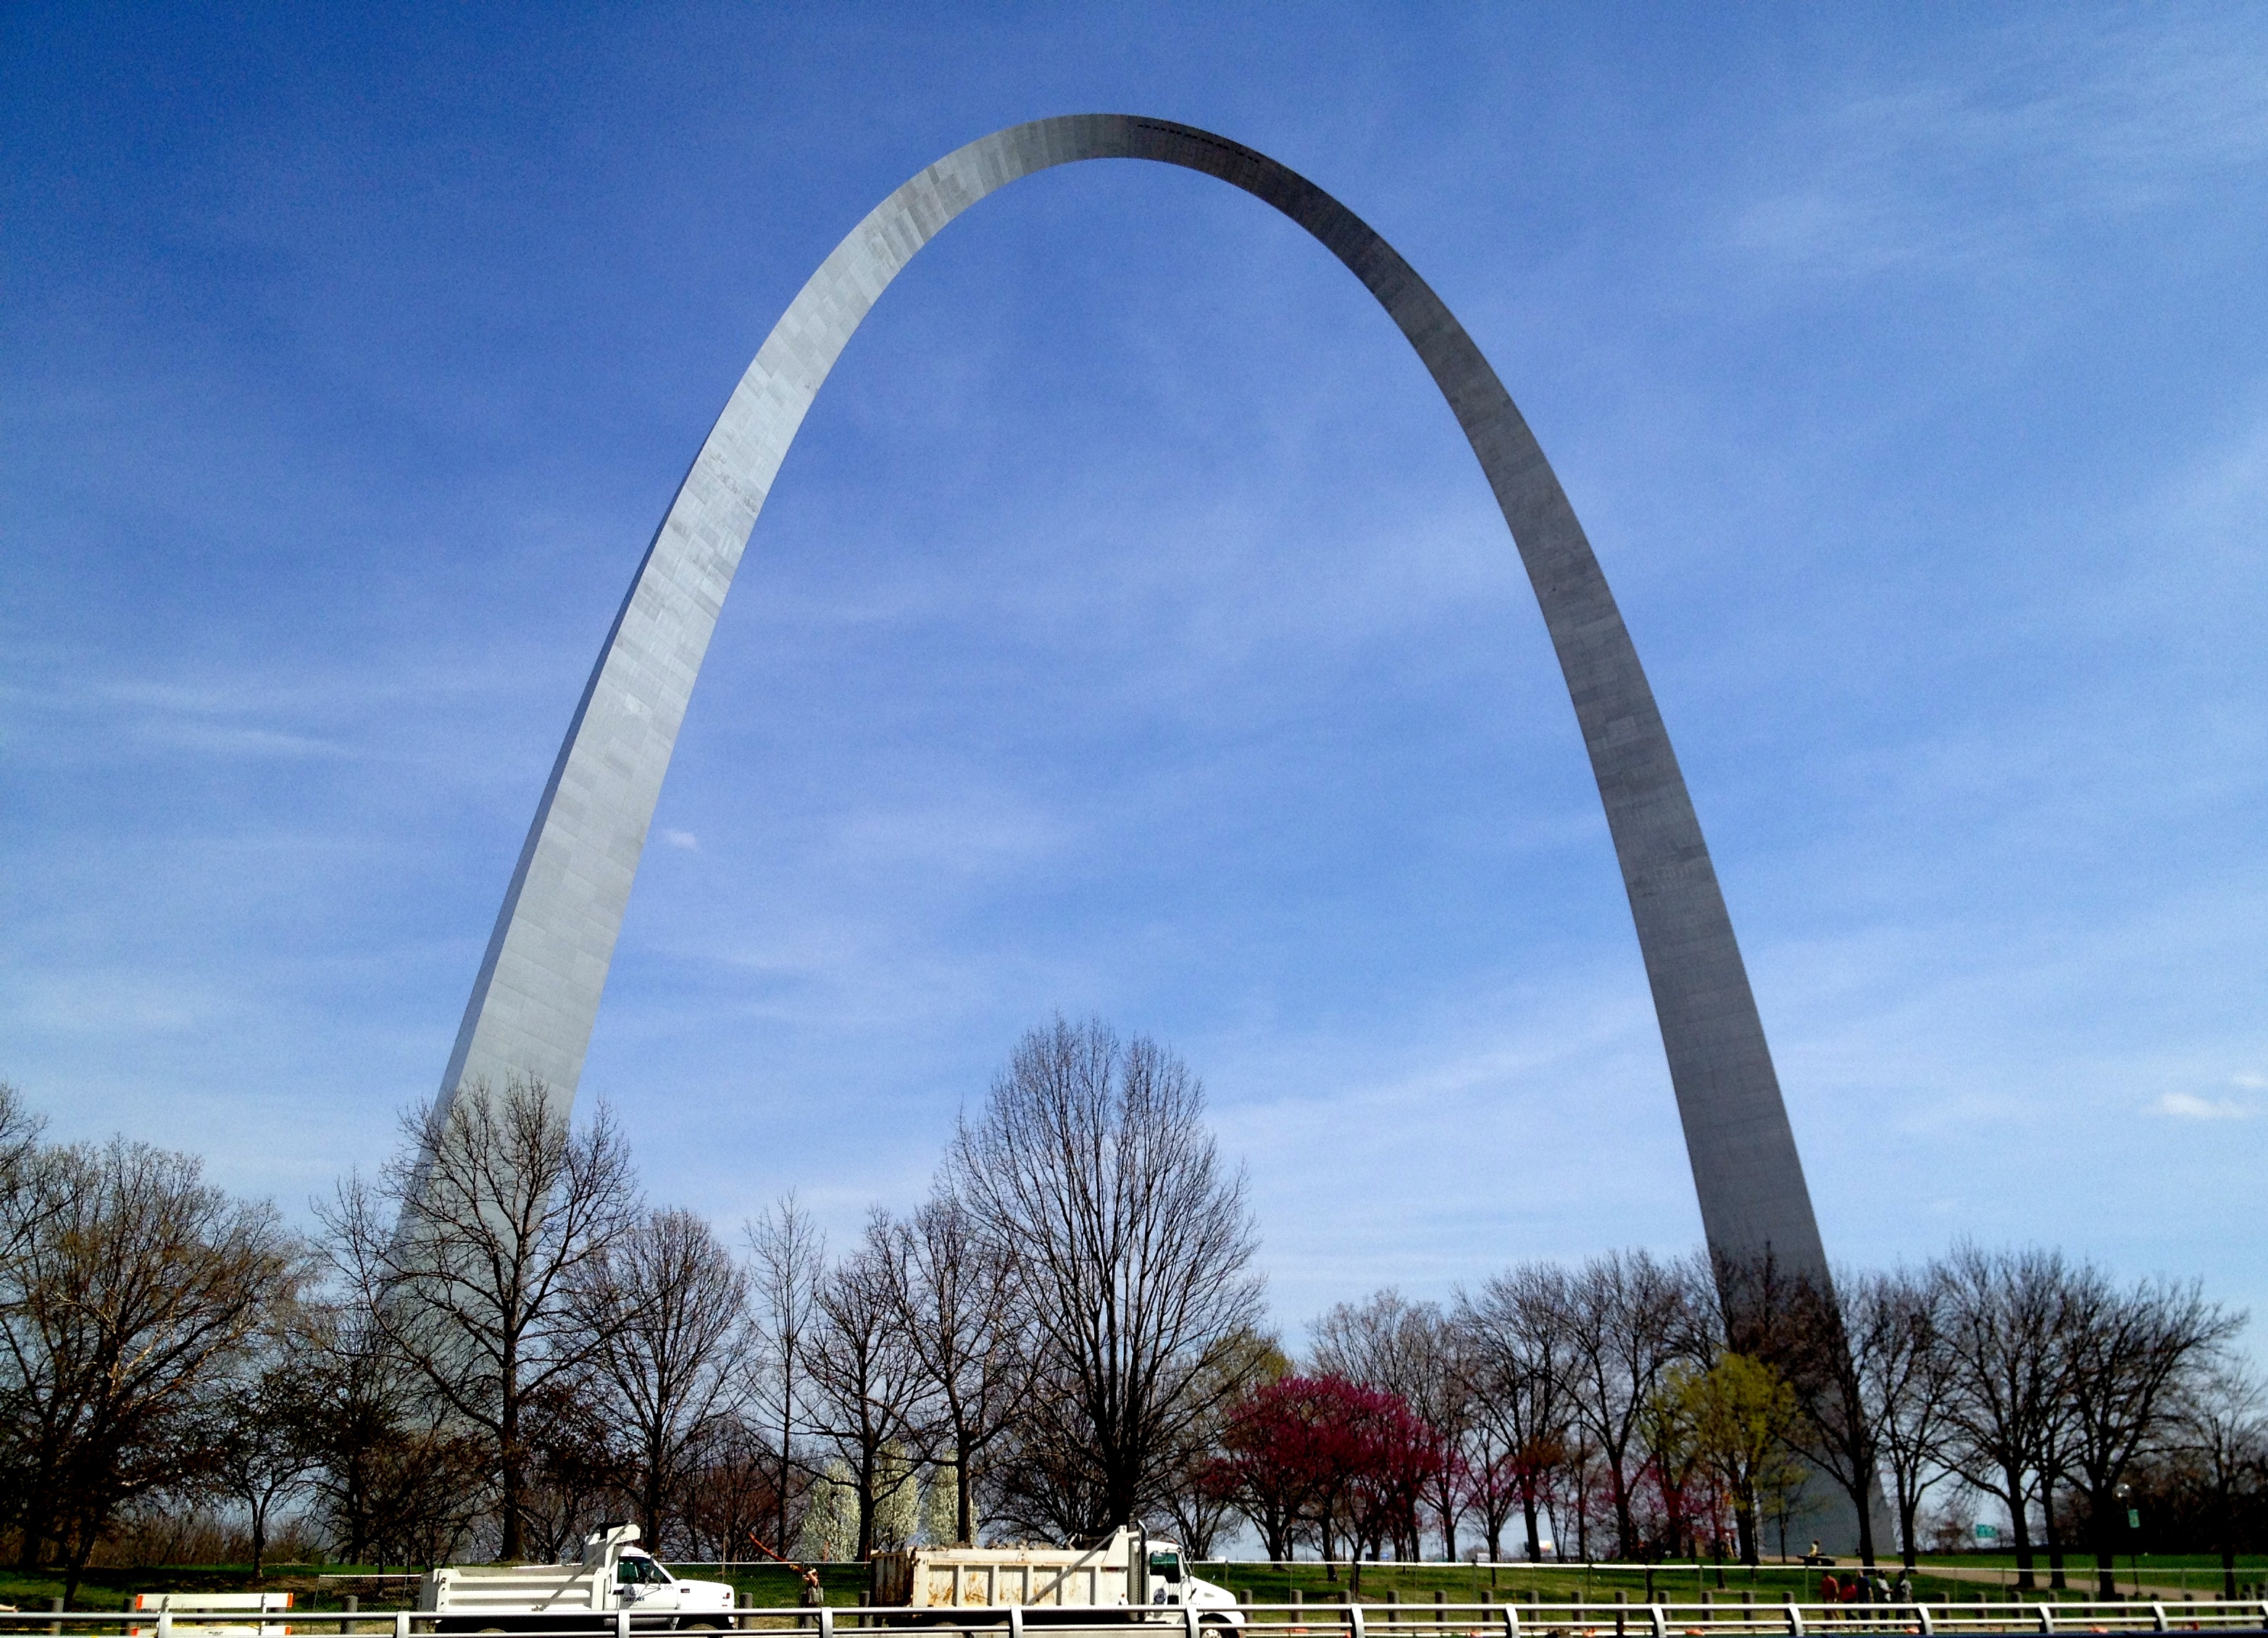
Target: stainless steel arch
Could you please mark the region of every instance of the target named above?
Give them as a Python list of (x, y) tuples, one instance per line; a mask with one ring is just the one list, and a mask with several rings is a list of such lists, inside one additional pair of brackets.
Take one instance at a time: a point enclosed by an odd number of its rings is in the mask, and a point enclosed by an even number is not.
[(1060, 164), (1104, 158), (1149, 159), (1205, 173), (1245, 190), (1296, 221), (1350, 268), (1401, 328), (1435, 378), (1479, 459), (1531, 579), (1564, 672), (1611, 828), (1652, 988), (1710, 1245), (1720, 1254), (1824, 1276), (1825, 1260), (1803, 1173), (1744, 966), (1697, 820), (1650, 687), (1589, 543), (1539, 446), (1494, 371), (1444, 304), (1379, 235), (1323, 190), (1263, 155), (1217, 136), (1161, 120), (1102, 114), (1064, 116), (1008, 128), (956, 151), (914, 177), (869, 214), (827, 258), (772, 331), (716, 422), (640, 565), (573, 717), (504, 898), (442, 1083), (445, 1098), (468, 1084), (534, 1074), (572, 1100), (629, 893), (683, 713), (740, 553), (794, 434), (843, 346), (885, 288), (925, 242), (962, 210), (1009, 181)]

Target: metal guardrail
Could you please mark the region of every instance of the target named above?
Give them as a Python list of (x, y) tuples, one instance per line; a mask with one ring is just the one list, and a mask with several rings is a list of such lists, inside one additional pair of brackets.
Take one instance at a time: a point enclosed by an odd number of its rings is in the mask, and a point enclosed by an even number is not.
[[(2268, 1602), (2258, 1600), (2128, 1601), (1919, 1602), (1870, 1605), (1578, 1602), (1391, 1605), (1331, 1602), (1159, 1607), (992, 1606), (934, 1610), (838, 1605), (753, 1607), (688, 1618), (697, 1625), (729, 1624), (739, 1630), (799, 1629), (828, 1638), (858, 1631), (917, 1627), (936, 1638), (963, 1634), (1025, 1638), (1027, 1628), (1042, 1629), (1049, 1638), (1119, 1638), (1130, 1625), (1179, 1632), (1174, 1638), (1226, 1638), (1224, 1618), (1234, 1608), (1243, 1638), (1862, 1638), (1868, 1634), (1950, 1638), (1976, 1634), (2023, 1633), (2053, 1638), (2102, 1634), (2268, 1634)], [(667, 1620), (624, 1611), (538, 1627), (528, 1619), (403, 1611), (384, 1613), (301, 1610), (287, 1612), (0, 1612), (0, 1638), (12, 1633), (189, 1638), (226, 1631), (269, 1635), (337, 1634), (351, 1638), (425, 1638), (434, 1634), (507, 1629), (518, 1638), (631, 1638), (668, 1628)]]

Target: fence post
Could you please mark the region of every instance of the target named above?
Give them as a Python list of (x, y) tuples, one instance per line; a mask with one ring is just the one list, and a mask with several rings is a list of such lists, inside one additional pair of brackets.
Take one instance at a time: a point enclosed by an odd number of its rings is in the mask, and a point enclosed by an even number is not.
[(405, 1610), (396, 1612), (394, 1619), (394, 1638), (409, 1638), (410, 1629), (410, 1611)]
[[(60, 1613), (64, 1609), (64, 1600), (60, 1595), (49, 1597), (49, 1610), (51, 1613)], [(48, 1630), (50, 1634), (61, 1634), (61, 1621), (50, 1621)], [(161, 1620), (165, 1612), (161, 1610)]]
[(1792, 1638), (1804, 1638), (1805, 1627), (1800, 1609), (1796, 1601), (1796, 1595), (1793, 1590), (1784, 1592), (1785, 1609), (1787, 1629)]
[(1509, 1600), (1502, 1607), (1502, 1618), (1505, 1638), (1521, 1638), (1517, 1605)]
[(1931, 1615), (1926, 1602), (1918, 1601), (1911, 1606), (1915, 1612), (1919, 1632), (1923, 1638), (1932, 1638), (1934, 1630)]
[(2153, 1620), (2153, 1630), (2158, 1632), (2165, 1632), (2169, 1630), (2169, 1620), (2161, 1602), (2153, 1601), (2150, 1605)]
[(1362, 1605), (1351, 1589), (1347, 1591), (1348, 1628), (1351, 1638), (1366, 1638), (1365, 1619)]
[(1626, 1638), (1627, 1630), (1626, 1619), (1628, 1598), (1627, 1590), (1617, 1589), (1613, 1596), (1616, 1607), (1615, 1626), (1616, 1638)]
[(1668, 1638), (1665, 1606), (1659, 1603), (1648, 1603), (1648, 1612), (1653, 1638)]
[[(346, 1615), (350, 1617), (358, 1611), (358, 1595), (350, 1593), (344, 1596), (342, 1607)], [(338, 1629), (341, 1634), (348, 1634), (353, 1632), (353, 1622), (350, 1620), (343, 1619), (340, 1621)]]
[(158, 1638), (172, 1638), (173, 1620), (172, 1612), (169, 1607), (160, 1609), (158, 1624)]

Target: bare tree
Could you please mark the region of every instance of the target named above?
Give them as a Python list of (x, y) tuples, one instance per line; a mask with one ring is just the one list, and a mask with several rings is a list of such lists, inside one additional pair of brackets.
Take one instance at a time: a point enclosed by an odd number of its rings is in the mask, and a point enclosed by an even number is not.
[[(294, 1317), (304, 1331), (302, 1391), (307, 1397), (306, 1421), (316, 1460), (312, 1476), (320, 1514), (346, 1562), (363, 1563), (397, 1537), (400, 1490), (394, 1473), (398, 1451), (416, 1437), (422, 1427), (423, 1398), (416, 1375), (387, 1341), (382, 1325), (348, 1295), (346, 1300), (300, 1305)], [(484, 1475), (475, 1474), (465, 1489), (483, 1497), (488, 1487)]]
[(1881, 1349), (1896, 1347), (1897, 1331), (1889, 1313), (1857, 1298), (1852, 1284), (1858, 1277), (1847, 1273), (1833, 1280), (1797, 1277), (1786, 1283), (1782, 1309), (1771, 1323), (1777, 1344), (1771, 1362), (1784, 1372), (1793, 1391), (1804, 1425), (1798, 1442), (1815, 1469), (1830, 1480), (1853, 1510), (1861, 1562), (1870, 1568), (1876, 1563), (1875, 1520), (1882, 1455), (1880, 1427), (1868, 1404), (1868, 1383), (1880, 1374)]
[(486, 1440), (449, 1426), (427, 1423), (409, 1428), (374, 1450), (370, 1468), (373, 1551), (379, 1566), (429, 1567), (449, 1561), (474, 1535), (491, 1511), (495, 1493), (493, 1452)]
[(1948, 1413), (1954, 1388), (1953, 1361), (1940, 1337), (1946, 1288), (1939, 1278), (1899, 1271), (1886, 1274), (1845, 1274), (1838, 1279), (1864, 1416), (1881, 1468), (1890, 1478), (1890, 1502), (1898, 1524), (1903, 1562), (1910, 1571), (1918, 1565), (1918, 1517), (1922, 1497), (1948, 1471), (1943, 1463)]
[(865, 1245), (836, 1264), (818, 1289), (818, 1319), (805, 1350), (810, 1393), (805, 1426), (843, 1465), (858, 1506), (857, 1556), (863, 1560), (876, 1547), (876, 1519), (901, 1503), (917, 1480), (917, 1468), (905, 1456), (927, 1443), (921, 1417), (928, 1385), (918, 1358), (906, 1344), (894, 1296), (889, 1259), (896, 1229), (886, 1215), (878, 1211), (870, 1217)]
[(1157, 1494), (1192, 1424), (1242, 1385), (1221, 1367), (1262, 1318), (1262, 1282), (1249, 1272), (1256, 1245), (1241, 1173), (1226, 1172), (1203, 1120), (1203, 1088), (1181, 1061), (1144, 1037), (1125, 1045), (1099, 1021), (1075, 1027), (1061, 1019), (1025, 1035), (978, 1120), (961, 1122), (947, 1164), (947, 1182), (1008, 1268), (1029, 1310), (1042, 1385), (1060, 1393), (1036, 1433), (1050, 1443), (1033, 1469), (1057, 1486), (1079, 1533), (1098, 1534), (1130, 1519)]
[(2011, 1519), (2020, 1588), (2036, 1586), (2029, 1510), (2054, 1472), (2054, 1446), (2066, 1399), (2069, 1360), (2066, 1314), (2069, 1272), (2059, 1253), (2042, 1251), (1993, 1252), (1963, 1244), (1937, 1267), (1945, 1301), (1940, 1337), (1950, 1368), (1952, 1392), (1948, 1407), (1948, 1461), (1964, 1480), (2005, 1503)]
[(773, 1530), (777, 1513), (775, 1490), (780, 1471), (765, 1435), (743, 1416), (715, 1420), (705, 1427), (689, 1458), (682, 1509), (689, 1557), (700, 1561), (719, 1561), (747, 1556), (748, 1541)]
[(1457, 1318), (1467, 1337), (1464, 1355), (1473, 1387), (1476, 1414), (1501, 1444), (1522, 1516), (1530, 1561), (1542, 1558), (1541, 1514), (1548, 1507), (1553, 1476), (1567, 1459), (1571, 1411), (1564, 1387), (1568, 1370), (1559, 1325), (1566, 1281), (1565, 1271), (1552, 1265), (1528, 1264), (1491, 1278), (1476, 1296), (1458, 1297)]
[(2144, 1282), (2122, 1292), (2093, 1268), (2085, 1268), (2072, 1279), (2066, 1310), (2069, 1412), (2066, 1446), (2070, 1464), (2085, 1485), (2101, 1597), (2116, 1596), (2113, 1559), (2124, 1509), (2117, 1493), (2133, 1463), (2173, 1427), (2182, 1389), (2218, 1345), (2235, 1333), (2240, 1322), (2205, 1301), (2196, 1283)]
[(746, 1228), (752, 1262), (758, 1342), (763, 1368), (762, 1386), (768, 1427), (777, 1431), (777, 1481), (774, 1488), (773, 1548), (782, 1554), (790, 1551), (790, 1504), (798, 1489), (792, 1481), (794, 1436), (801, 1420), (806, 1345), (819, 1314), (819, 1292), (826, 1274), (827, 1253), (824, 1236), (792, 1191)]
[(2256, 1494), (2268, 1483), (2268, 1388), (2253, 1371), (2233, 1360), (2220, 1359), (2209, 1372), (2186, 1385), (2179, 1409), (2179, 1447), (2194, 1463), (2195, 1483), (2223, 1570), (2223, 1597), (2233, 1599), (2238, 1596), (2236, 1572), (2241, 1505), (2248, 1487)]
[(1607, 1487), (1622, 1556), (1637, 1556), (1642, 1546), (1633, 1508), (1634, 1487), (1643, 1454), (1639, 1443), (1645, 1418), (1668, 1365), (1690, 1355), (1695, 1326), (1687, 1285), (1675, 1269), (1639, 1251), (1611, 1252), (1592, 1260), (1546, 1290), (1563, 1349), (1564, 1387), (1572, 1419), (1591, 1438)]
[(953, 1474), (955, 1540), (973, 1543), (976, 1526), (974, 1488), (986, 1455), (1017, 1415), (1028, 1389), (1030, 1375), (1018, 1322), (1021, 1309), (1001, 1296), (1010, 1287), (1005, 1270), (962, 1202), (948, 1191), (939, 1190), (918, 1208), (910, 1223), (899, 1225), (882, 1248), (890, 1297), (902, 1339), (936, 1397), (942, 1461)]
[(335, 1266), (382, 1327), (387, 1341), (455, 1419), (484, 1435), (497, 1480), (501, 1556), (524, 1557), (528, 1455), (521, 1421), (534, 1396), (590, 1363), (601, 1341), (581, 1323), (573, 1293), (637, 1218), (636, 1184), (622, 1134), (602, 1105), (581, 1132), (571, 1130), (541, 1080), (516, 1079), (498, 1092), (480, 1083), (403, 1118), (403, 1147), (381, 1170), (375, 1188), (351, 1179), (323, 1212)]
[[(523, 1411), (521, 1436), (527, 1459), (521, 1510), (530, 1552), (539, 1559), (556, 1560), (574, 1555), (583, 1538), (607, 1518), (620, 1518), (625, 1498), (634, 1506), (643, 1495), (638, 1438), (633, 1421), (618, 1414), (618, 1400), (602, 1372), (590, 1365), (580, 1370), (556, 1376), (530, 1396)], [(650, 1534), (645, 1544), (658, 1554), (666, 1550), (665, 1543)]]
[(749, 1395), (748, 1279), (703, 1218), (687, 1210), (673, 1208), (654, 1211), (592, 1259), (577, 1287), (578, 1317), (600, 1340), (594, 1364), (621, 1405), (637, 1468), (637, 1500), (644, 1539), (658, 1546), (665, 1539), (665, 1499), (677, 1493), (691, 1451), (705, 1429), (716, 1419), (737, 1415)]
[[(29, 1320), (29, 1254), (46, 1220), (69, 1204), (70, 1190), (54, 1186), (48, 1175), (58, 1163), (40, 1144), (45, 1120), (27, 1107), (15, 1086), (0, 1081), (0, 1325), (4, 1325), (5, 1352), (0, 1352), (0, 1527), (27, 1527), (40, 1465), (40, 1385), (46, 1381), (37, 1342), (24, 1328)], [(26, 1556), (35, 1559), (39, 1544), (25, 1539)], [(18, 1334), (23, 1336), (28, 1358), (17, 1357)]]
[(1436, 1516), (1447, 1559), (1456, 1559), (1456, 1526), (1466, 1500), (1461, 1453), (1474, 1415), (1469, 1373), (1461, 1367), (1457, 1330), (1438, 1304), (1410, 1301), (1388, 1287), (1360, 1304), (1340, 1304), (1324, 1314), (1311, 1327), (1314, 1375), (1342, 1377), (1399, 1396), (1432, 1436), (1440, 1459), (1426, 1471), (1419, 1485), (1424, 1500)]
[(46, 1120), (27, 1106), (17, 1087), (0, 1080), (0, 1269), (11, 1268), (29, 1246), (33, 1236), (47, 1214), (61, 1208), (51, 1191), (42, 1190), (37, 1183), (44, 1156), (40, 1142)]
[(196, 1158), (117, 1139), (104, 1146), (19, 1151), (18, 1188), (30, 1198), (11, 1200), (6, 1210), (21, 1229), (0, 1273), (0, 1356), (22, 1561), (35, 1565), (51, 1543), (63, 1559), (67, 1598), (72, 1598), (92, 1546), (122, 1502), (202, 1474), (213, 1400), (271, 1308), (289, 1299), (302, 1274), (302, 1256), (269, 1206), (240, 1203), (204, 1181)]
[(1208, 1387), (1201, 1396), (1211, 1401), (1212, 1409), (1188, 1427), (1182, 1450), (1167, 1467), (1161, 1500), (1185, 1554), (1194, 1561), (1212, 1558), (1215, 1540), (1241, 1509), (1235, 1485), (1226, 1481), (1221, 1460), (1230, 1424), (1244, 1393), (1288, 1377), (1292, 1367), (1277, 1335), (1256, 1331), (1245, 1333), (1235, 1347), (1224, 1350), (1216, 1370), (1232, 1386), (1220, 1392)]
[(210, 1456), (212, 1487), (243, 1507), (250, 1526), (252, 1572), (255, 1579), (261, 1577), (271, 1524), (279, 1507), (304, 1489), (319, 1459), (318, 1435), (309, 1418), (317, 1403), (310, 1363), (287, 1328), (278, 1326), (276, 1337), (256, 1370), (228, 1393), (210, 1431)]

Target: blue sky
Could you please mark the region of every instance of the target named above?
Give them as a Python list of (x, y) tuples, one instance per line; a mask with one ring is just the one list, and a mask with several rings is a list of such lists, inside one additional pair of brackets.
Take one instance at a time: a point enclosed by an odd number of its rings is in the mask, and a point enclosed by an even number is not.
[[(2268, 1312), (2257, 1199), (2268, 1140), (2268, 16), (2248, 7), (49, 8), (0, 18), (0, 1069), (73, 1138), (122, 1129), (204, 1153), (221, 1179), (298, 1211), (437, 1083), (497, 901), (574, 700), (649, 533), (725, 394), (805, 276), (872, 203), (940, 152), (1012, 121), (1099, 108), (1219, 129), (1303, 171), (1385, 232), (1467, 323), (1535, 428), (1601, 552), (1679, 747), (1749, 962), (1831, 1253), (1856, 1264), (1925, 1256), (1957, 1237), (2046, 1243)], [(652, 1192), (733, 1223), (792, 1186), (845, 1233), (870, 1202), (907, 1206), (1020, 1030), (1061, 1009), (1167, 1039), (1206, 1079), (1223, 1143), (1248, 1166), (1278, 1317), (1289, 1327), (1383, 1282), (1435, 1296), (1519, 1258), (1695, 1243), (1698, 1222), (1628, 914), (1570, 709), (1510, 541), (1450, 417), (1389, 324), (1330, 257), (1256, 202), (1201, 176), (1113, 162), (1033, 178), (963, 217), (892, 288), (821, 394), (758, 526), (678, 747), (583, 1081), (631, 1126)]]

